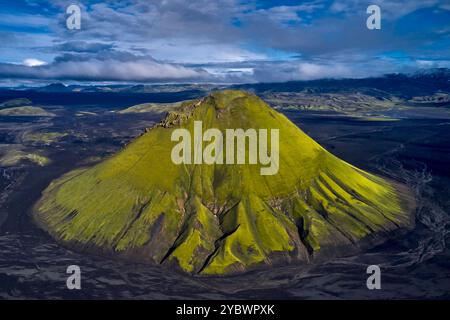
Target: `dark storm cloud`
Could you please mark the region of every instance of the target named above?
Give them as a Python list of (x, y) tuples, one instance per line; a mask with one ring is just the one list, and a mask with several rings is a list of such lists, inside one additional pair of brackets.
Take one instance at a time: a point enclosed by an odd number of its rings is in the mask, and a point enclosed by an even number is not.
[[(177, 0), (79, 1), (82, 10), (81, 31), (68, 30), (65, 26), (65, 10), (71, 1), (36, 1), (18, 20), (15, 13), (0, 12), (0, 18), (10, 24), (2, 62), (14, 61), (16, 65), (4, 64), (0, 66), (0, 77), (21, 77), (69, 79), (110, 80), (161, 81), (166, 78), (170, 81), (220, 81), (231, 82), (254, 81), (278, 81), (324, 77), (365, 76), (389, 72), (398, 72), (428, 65), (447, 66), (450, 54), (449, 22), (450, 16), (450, 4), (441, 0), (414, 0), (406, 2), (399, 0), (374, 0), (370, 2), (381, 6), (382, 14), (382, 30), (372, 31), (366, 28), (368, 2), (361, 0), (337, 1), (301, 1)], [(17, 65), (29, 58), (48, 62), (45, 66), (25, 67)], [(21, 24), (33, 29), (33, 34), (21, 32)], [(5, 31), (0, 26), (0, 38)]]
[[(432, 30), (418, 31), (414, 21), (406, 22), (416, 32), (397, 31), (397, 21), (417, 10), (428, 8), (443, 10), (439, 6), (440, 1), (432, 0), (403, 2), (399, 0), (389, 1), (374, 1), (382, 7), (383, 27), (378, 33), (368, 30), (365, 25), (367, 17), (367, 1), (329, 2), (308, 1), (298, 5), (285, 6), (274, 1), (274, 6), (266, 9), (258, 9), (256, 3), (231, 0), (208, 1), (204, 0), (190, 1), (173, 0), (169, 1), (143, 1), (137, 0), (114, 6), (112, 2), (98, 3), (88, 6), (83, 14), (83, 32), (71, 33), (63, 28), (59, 31), (68, 37), (95, 38), (125, 43), (130, 42), (149, 42), (159, 39), (187, 39), (194, 43), (208, 42), (235, 45), (241, 43), (253, 43), (266, 47), (306, 54), (325, 54), (343, 50), (366, 50), (379, 51), (400, 48), (406, 50), (415, 48), (426, 40), (438, 40), (446, 35)], [(239, 26), (233, 25), (233, 21), (240, 21)]]

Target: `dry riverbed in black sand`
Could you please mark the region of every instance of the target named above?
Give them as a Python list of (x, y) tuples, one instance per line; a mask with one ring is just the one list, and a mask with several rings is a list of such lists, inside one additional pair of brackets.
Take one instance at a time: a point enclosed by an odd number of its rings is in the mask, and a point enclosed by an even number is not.
[[(73, 105), (69, 107), (55, 106), (45, 108), (58, 116), (51, 118), (0, 117), (0, 145), (2, 154), (13, 148), (27, 153), (38, 153), (50, 159), (51, 163), (41, 166), (28, 160), (0, 168), (0, 298), (138, 298), (153, 299), (176, 298), (196, 299), (201, 298), (216, 299), (245, 298), (250, 299), (285, 298), (450, 298), (450, 251), (449, 246), (450, 214), (450, 117), (431, 118), (426, 111), (395, 114), (401, 121), (376, 121), (360, 119), (328, 112), (288, 111), (284, 113), (321, 145), (339, 157), (359, 167), (408, 184), (415, 190), (418, 204), (416, 228), (409, 234), (357, 256), (338, 259), (308, 268), (292, 266), (253, 272), (233, 277), (200, 279), (178, 274), (156, 266), (123, 263), (93, 256), (78, 254), (61, 247), (34, 225), (29, 214), (32, 206), (42, 191), (52, 180), (76, 167), (92, 164), (118, 151), (129, 141), (162, 118), (163, 114), (116, 115), (109, 107), (97, 105)], [(366, 267), (371, 264), (380, 264), (382, 272), (382, 290), (369, 291), (366, 287)], [(70, 291), (66, 289), (66, 267), (74, 263), (82, 268), (82, 290)], [(34, 132), (57, 132), (67, 134), (53, 142), (26, 141), (25, 136)]]

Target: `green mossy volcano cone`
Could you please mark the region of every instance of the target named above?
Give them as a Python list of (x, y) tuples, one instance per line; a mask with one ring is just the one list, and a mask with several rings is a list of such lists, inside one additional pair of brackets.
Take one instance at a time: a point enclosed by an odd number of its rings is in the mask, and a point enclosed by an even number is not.
[[(275, 111), (254, 95), (239, 91), (224, 91), (214, 93), (204, 99), (183, 104), (176, 112), (169, 113), (165, 120), (139, 137), (114, 156), (92, 167), (72, 171), (50, 184), (35, 207), (34, 216), (39, 225), (64, 245), (82, 251), (106, 254), (138, 261), (168, 265), (190, 273), (209, 274), (224, 274), (244, 271), (257, 266), (290, 263), (307, 263), (318, 258), (346, 254), (381, 242), (394, 231), (411, 228), (413, 202), (406, 188), (361, 170), (341, 160), (329, 153), (281, 114)], [(241, 164), (229, 165), (224, 164), (176, 165), (171, 160), (171, 152), (175, 142), (171, 141), (172, 130), (183, 127), (193, 133), (194, 121), (203, 121), (203, 129), (217, 128), (223, 131), (230, 128), (279, 129), (279, 170), (277, 174), (265, 176), (260, 174), (260, 165)]]

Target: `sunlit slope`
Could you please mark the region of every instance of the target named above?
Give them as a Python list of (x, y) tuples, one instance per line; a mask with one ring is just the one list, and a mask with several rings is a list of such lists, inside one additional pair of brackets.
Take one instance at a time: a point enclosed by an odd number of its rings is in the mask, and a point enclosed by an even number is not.
[[(50, 184), (36, 205), (34, 215), (40, 225), (62, 243), (80, 250), (106, 253), (140, 261), (168, 264), (190, 273), (219, 274), (243, 271), (253, 266), (298, 261), (308, 262), (325, 252), (329, 254), (349, 252), (361, 243), (375, 243), (388, 233), (397, 229), (411, 227), (411, 201), (403, 188), (354, 167), (330, 154), (281, 114), (273, 110), (257, 97), (240, 91), (221, 91), (200, 100), (184, 104), (178, 111), (169, 113), (164, 121), (136, 139), (116, 155), (93, 167), (73, 171)], [(260, 165), (206, 165), (175, 165), (171, 160), (172, 147), (177, 143), (171, 141), (171, 133), (176, 128), (186, 128), (193, 134), (194, 121), (203, 121), (203, 129), (216, 128), (223, 130), (230, 128), (280, 129), (280, 162), (278, 174), (268, 176), (260, 175)]]

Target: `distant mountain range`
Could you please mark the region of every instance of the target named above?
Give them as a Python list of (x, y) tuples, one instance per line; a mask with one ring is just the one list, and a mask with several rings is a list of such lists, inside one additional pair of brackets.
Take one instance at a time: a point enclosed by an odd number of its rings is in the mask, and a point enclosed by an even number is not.
[(388, 74), (384, 76), (359, 79), (326, 79), (307, 81), (294, 81), (282, 83), (270, 83), (246, 84), (234, 86), (241, 89), (254, 91), (258, 93), (269, 92), (294, 92), (317, 93), (342, 93), (357, 92), (380, 98), (390, 95), (408, 99), (417, 96), (433, 95), (437, 92), (441, 92), (450, 93), (450, 69), (444, 68), (438, 68), (436, 69), (430, 69), (410, 74)]
[(149, 85), (140, 84), (134, 85), (127, 85), (123, 84), (117, 85), (66, 85), (62, 83), (53, 83), (42, 87), (26, 88), (21, 87), (21, 90), (27, 90), (39, 92), (53, 92), (57, 93), (64, 92), (103, 93), (113, 92), (118, 93), (158, 93), (162, 92), (166, 93), (188, 91), (210, 91), (212, 90), (227, 87), (224, 85), (198, 84), (171, 84)]
[(325, 79), (305, 81), (292, 81), (280, 83), (258, 83), (231, 85), (209, 84), (136, 84), (104, 85), (66, 85), (62, 83), (54, 83), (41, 87), (22, 87), (16, 90), (25, 90), (41, 92), (101, 92), (148, 93), (193, 91), (206, 92), (228, 88), (233, 88), (251, 91), (256, 93), (279, 92), (329, 93), (340, 93), (357, 92), (376, 97), (383, 97), (390, 95), (408, 99), (419, 96), (428, 96), (433, 95), (438, 92), (450, 93), (450, 69), (446, 68), (435, 68), (423, 70), (410, 74), (388, 74), (384, 76), (358, 79)]
[(293, 81), (281, 83), (261, 83), (226, 85), (222, 84), (127, 84), (105, 85), (66, 85), (62, 83), (54, 83), (40, 87), (24, 87), (12, 89), (0, 89), (4, 96), (1, 102), (19, 98), (31, 99), (39, 104), (58, 104), (62, 100), (66, 103), (86, 104), (107, 103), (111, 105), (136, 105), (146, 103), (170, 103), (202, 97), (213, 91), (228, 89), (244, 90), (257, 94), (273, 107), (280, 110), (312, 110), (331, 111), (356, 115), (366, 115), (374, 112), (385, 111), (406, 107), (433, 107), (446, 108), (450, 107), (450, 69), (444, 68), (424, 70), (410, 74), (389, 74), (384, 76), (358, 79), (325, 79), (306, 81)]

